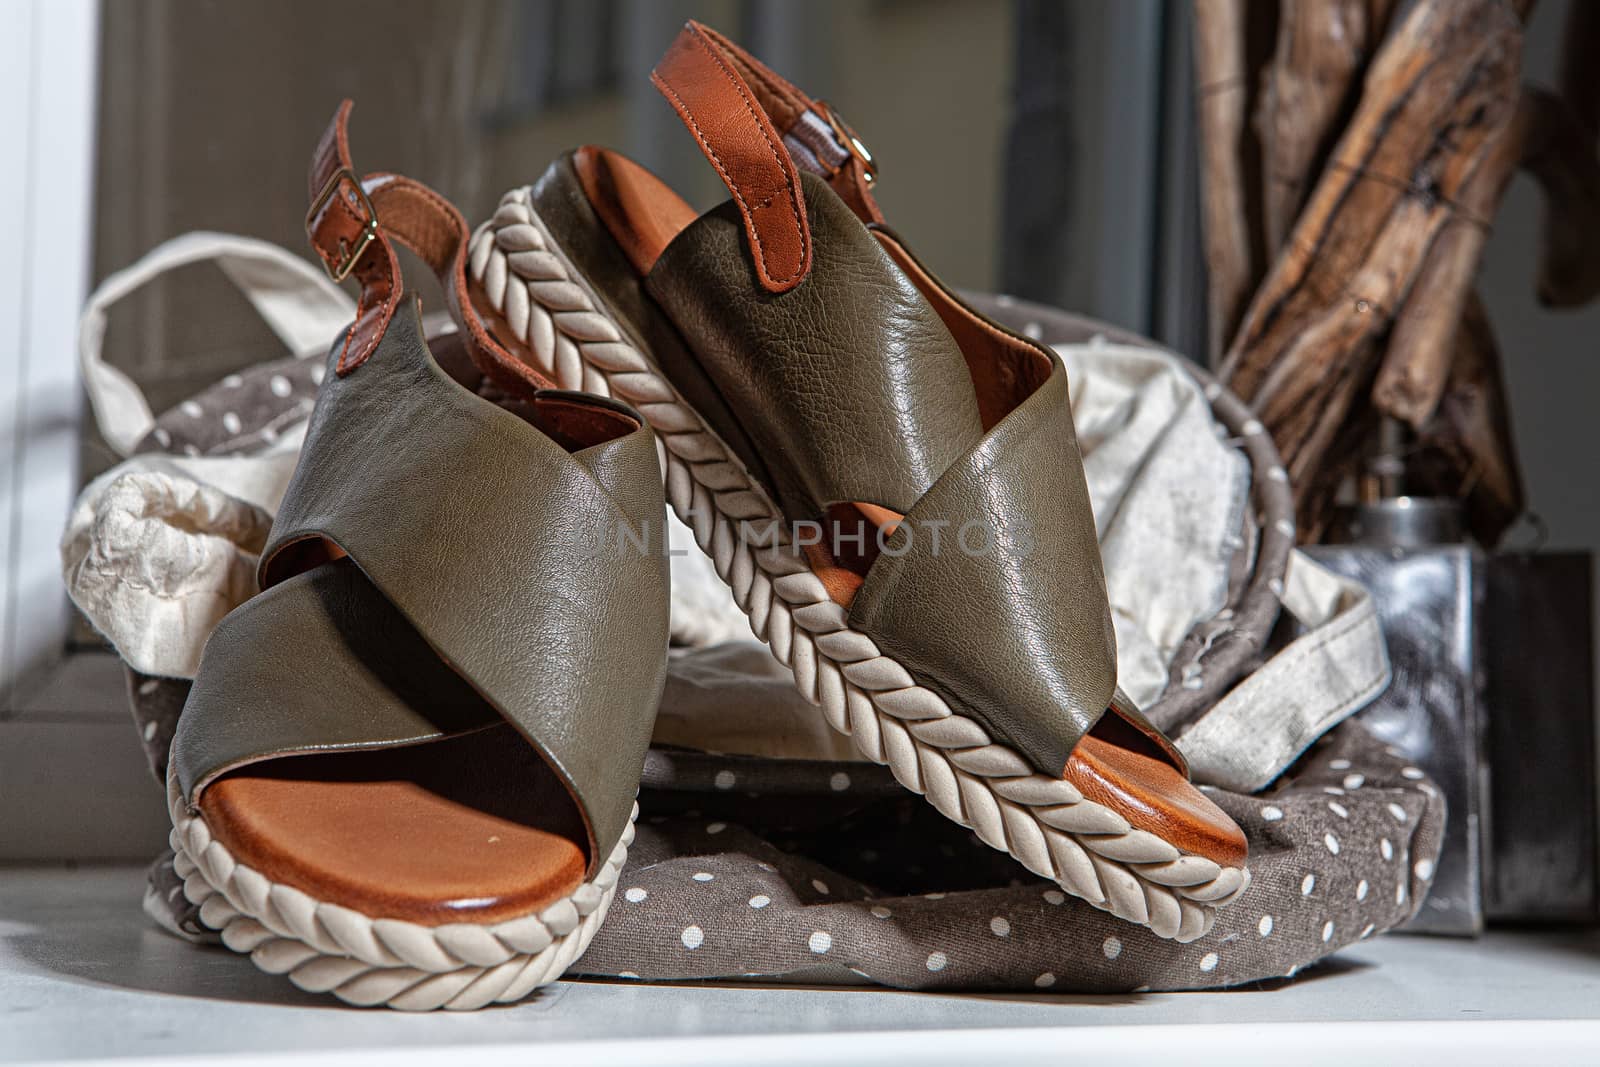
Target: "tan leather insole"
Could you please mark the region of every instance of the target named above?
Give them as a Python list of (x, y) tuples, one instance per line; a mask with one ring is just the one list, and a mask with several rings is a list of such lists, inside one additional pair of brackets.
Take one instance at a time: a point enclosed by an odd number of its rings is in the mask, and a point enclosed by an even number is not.
[(574, 153), (574, 168), (590, 204), (640, 276), (648, 275), (661, 254), (674, 238), (698, 217), (696, 210), (650, 171), (617, 152), (594, 146), (582, 146)]
[[(1185, 852), (1204, 857), (1224, 866), (1242, 867), (1248, 855), (1247, 838), (1235, 822), (1168, 761), (1123, 746), (1091, 732), (1072, 751), (1062, 777), (1077, 787), (1084, 796), (1117, 812), (1137, 828), (1153, 833)], [(1114, 717), (1115, 711), (1108, 711), (1106, 719)]]
[[(1118, 812), (1139, 828), (1155, 833), (1184, 850), (1232, 867), (1245, 862), (1246, 839), (1234, 822), (1166, 760), (1119, 743), (1109, 729), (1085, 737), (1075, 749), (1062, 774), (1088, 797)], [(649, 171), (614, 151), (588, 146), (578, 150), (573, 163), (594, 211), (640, 275), (646, 275), (672, 239), (697, 217), (692, 207)], [(992, 425), (1006, 409), (1003, 399), (1019, 387), (1029, 388), (1051, 371), (1048, 360), (1024, 343), (1013, 344), (994, 326), (974, 317), (937, 284), (890, 234), (875, 230), (880, 242), (936, 307), (971, 362), (986, 427)], [(803, 547), (809, 562), (834, 601), (848, 608), (877, 554), (873, 533), (878, 527), (892, 528), (903, 516), (867, 503), (835, 505), (823, 519), (823, 542)], [(862, 523), (869, 534), (864, 550), (827, 535), (842, 527), (851, 537)], [(997, 354), (998, 358), (973, 361), (972, 353)], [(850, 551), (834, 553), (832, 545), (851, 545)]]
[(394, 918), (431, 926), (457, 922), (491, 923), (537, 912), (574, 892), (583, 881), (587, 862), (585, 829), (566, 788), (523, 738), (506, 724), (456, 738), (389, 750), (283, 757), (227, 774), (201, 792), (199, 807), (214, 835), (238, 860), (270, 879), (372, 917)]

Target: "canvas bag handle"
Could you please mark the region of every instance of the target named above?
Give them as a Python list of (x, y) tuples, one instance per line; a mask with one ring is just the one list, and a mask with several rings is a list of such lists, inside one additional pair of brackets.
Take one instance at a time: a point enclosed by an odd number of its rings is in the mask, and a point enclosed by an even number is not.
[(1389, 684), (1391, 672), (1376, 607), (1370, 592), (1359, 583), (1331, 572), (1297, 549), (1290, 555), (1279, 600), (1307, 631), (1242, 680), (1177, 740), (1196, 780), (1238, 792), (1256, 793), (1276, 779), (1320, 736), (1378, 696)]
[(131, 265), (107, 277), (88, 298), (79, 323), (79, 362), (84, 385), (101, 435), (119, 456), (127, 457), (156, 423), (143, 391), (128, 375), (107, 363), (102, 352), (109, 307), (164, 273), (193, 263), (215, 261), (290, 352), (299, 357), (326, 354), (330, 342), (354, 319), (355, 302), (318, 268), (278, 246), (254, 238), (196, 230), (164, 242)]

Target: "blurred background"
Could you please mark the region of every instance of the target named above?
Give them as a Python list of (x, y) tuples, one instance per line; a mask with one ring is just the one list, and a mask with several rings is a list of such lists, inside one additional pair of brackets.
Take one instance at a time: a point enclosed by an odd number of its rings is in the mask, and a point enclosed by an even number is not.
[[(556, 154), (587, 141), (618, 147), (655, 170), (702, 208), (720, 201), (723, 189), (646, 75), (685, 18), (695, 17), (729, 33), (814, 96), (833, 102), (869, 144), (883, 167), (877, 193), (894, 225), (945, 278), (962, 287), (1000, 290), (1103, 318), (1205, 359), (1205, 273), (1200, 232), (1191, 4), (1158, 0), (581, 0), (282, 0), (269, 4), (184, 0), (104, 4), (99, 11), (91, 273), (95, 281), (167, 238), (198, 227), (255, 235), (303, 252), (304, 170), (310, 147), (340, 97), (358, 101), (352, 130), (358, 168), (405, 171), (450, 195), (474, 222), (488, 216), (503, 190), (535, 179)], [(1529, 498), (1555, 545), (1594, 547), (1600, 540), (1600, 495), (1591, 476), (1590, 398), (1600, 393), (1600, 310), (1556, 314), (1539, 308), (1531, 285), (1538, 217), (1532, 180), (1517, 177), (1494, 227), (1480, 286), (1499, 337)], [(144, 385), (159, 412), (234, 369), (276, 354), (275, 343), (219, 274), (203, 266), (137, 296), (115, 315), (105, 351)], [(1555, 66), (1568, 2), (1545, 0), (1532, 15), (1523, 66), (1526, 81), (1548, 81)], [(90, 477), (112, 459), (84, 430), (79, 477)]]
[[(882, 165), (879, 196), (892, 222), (944, 276), (961, 286), (1002, 289), (1095, 312), (1186, 347), (1200, 309), (1186, 4), (1019, 2), (1008, 0), (520, 0), (242, 3), (158, 0), (103, 7), (94, 270), (99, 277), (175, 233), (204, 227), (257, 235), (303, 252), (304, 170), (311, 146), (341, 96), (357, 100), (352, 136), (357, 168), (401, 170), (452, 196), (474, 223), (489, 215), (503, 190), (535, 180), (555, 155), (585, 142), (621, 148), (706, 208), (727, 194), (647, 75), (688, 16), (721, 28), (810, 94), (831, 101), (861, 133)], [(144, 376), (158, 408), (265, 354), (226, 282), (203, 269), (132, 308), (107, 345)]]

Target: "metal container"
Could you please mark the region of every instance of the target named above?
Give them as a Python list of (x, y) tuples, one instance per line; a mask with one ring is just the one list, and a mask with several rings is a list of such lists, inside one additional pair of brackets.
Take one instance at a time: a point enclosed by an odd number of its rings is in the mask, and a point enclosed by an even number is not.
[(1350, 525), (1351, 541), (1376, 546), (1412, 548), (1462, 543), (1463, 535), (1461, 510), (1455, 501), (1433, 498), (1401, 496), (1362, 505), (1356, 509)]
[(1487, 749), (1491, 766), (1484, 877), (1485, 911), (1490, 921), (1600, 923), (1600, 857), (1597, 845), (1597, 801), (1595, 695), (1593, 679), (1592, 560), (1586, 552), (1495, 555), (1489, 559), (1482, 630), (1486, 686)]
[(1314, 547), (1307, 550), (1333, 569), (1363, 582), (1374, 594), (1395, 673), (1390, 689), (1361, 715), (1367, 726), (1429, 773), (1443, 791), (1450, 811), (1444, 848), (1427, 904), (1406, 930), (1470, 936), (1487, 921), (1600, 923), (1600, 799), (1597, 788), (1591, 558), (1581, 553), (1485, 554), (1463, 544), (1460, 511), (1453, 501), (1394, 496), (1358, 507), (1347, 528), (1357, 544)]
[(1437, 541), (1461, 526), (1446, 503), (1397, 498), (1362, 507), (1351, 527), (1388, 542), (1308, 547), (1307, 551), (1329, 568), (1364, 583), (1374, 595), (1394, 675), (1389, 689), (1360, 714), (1363, 723), (1384, 741), (1398, 749), (1435, 781), (1444, 794), (1449, 809), (1443, 850), (1426, 904), (1404, 930), (1471, 937), (1483, 929), (1481, 821), (1486, 790), (1480, 624), (1485, 589), (1483, 556), (1471, 547)]

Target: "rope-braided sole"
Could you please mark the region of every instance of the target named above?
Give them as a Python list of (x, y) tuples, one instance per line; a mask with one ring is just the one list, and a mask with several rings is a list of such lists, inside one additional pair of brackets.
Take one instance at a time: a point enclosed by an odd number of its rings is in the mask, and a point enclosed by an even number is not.
[(168, 795), (176, 873), (184, 880), (184, 895), (199, 907), (200, 921), (219, 932), (228, 948), (247, 955), (264, 972), (285, 975), (303, 991), (331, 993), (349, 1004), (419, 1011), (438, 1009), (473, 1010), (492, 1003), (516, 1001), (560, 977), (585, 950), (607, 915), (633, 836), (637, 804), (621, 839), (593, 881), (584, 883), (570, 896), (533, 914), (489, 925), (461, 923), (430, 927), (392, 919), (375, 919), (341, 906), (317, 900), (290, 886), (274, 882), (236, 860), (212, 835), (202, 815), (189, 810), (173, 777), (169, 774)]
[(537, 216), (528, 187), (506, 193), (494, 217), (474, 234), (470, 268), (484, 295), (533, 362), (562, 386), (616, 397), (633, 404), (654, 428), (661, 443), (668, 500), (727, 583), (755, 633), (793, 673), (797, 687), (822, 713), (832, 728), (851, 737), (864, 757), (889, 767), (901, 785), (927, 798), (940, 812), (1068, 892), (1163, 937), (1189, 942), (1210, 930), (1216, 908), (1231, 902), (1249, 885), (1249, 872), (1183, 852), (1157, 835), (1133, 827), (1117, 812), (1086, 799), (1071, 783), (1036, 773), (1018, 751), (993, 741), (980, 724), (952, 708), (849, 622), (802, 556), (788, 545), (780, 511), (737, 459), (625, 334)]

